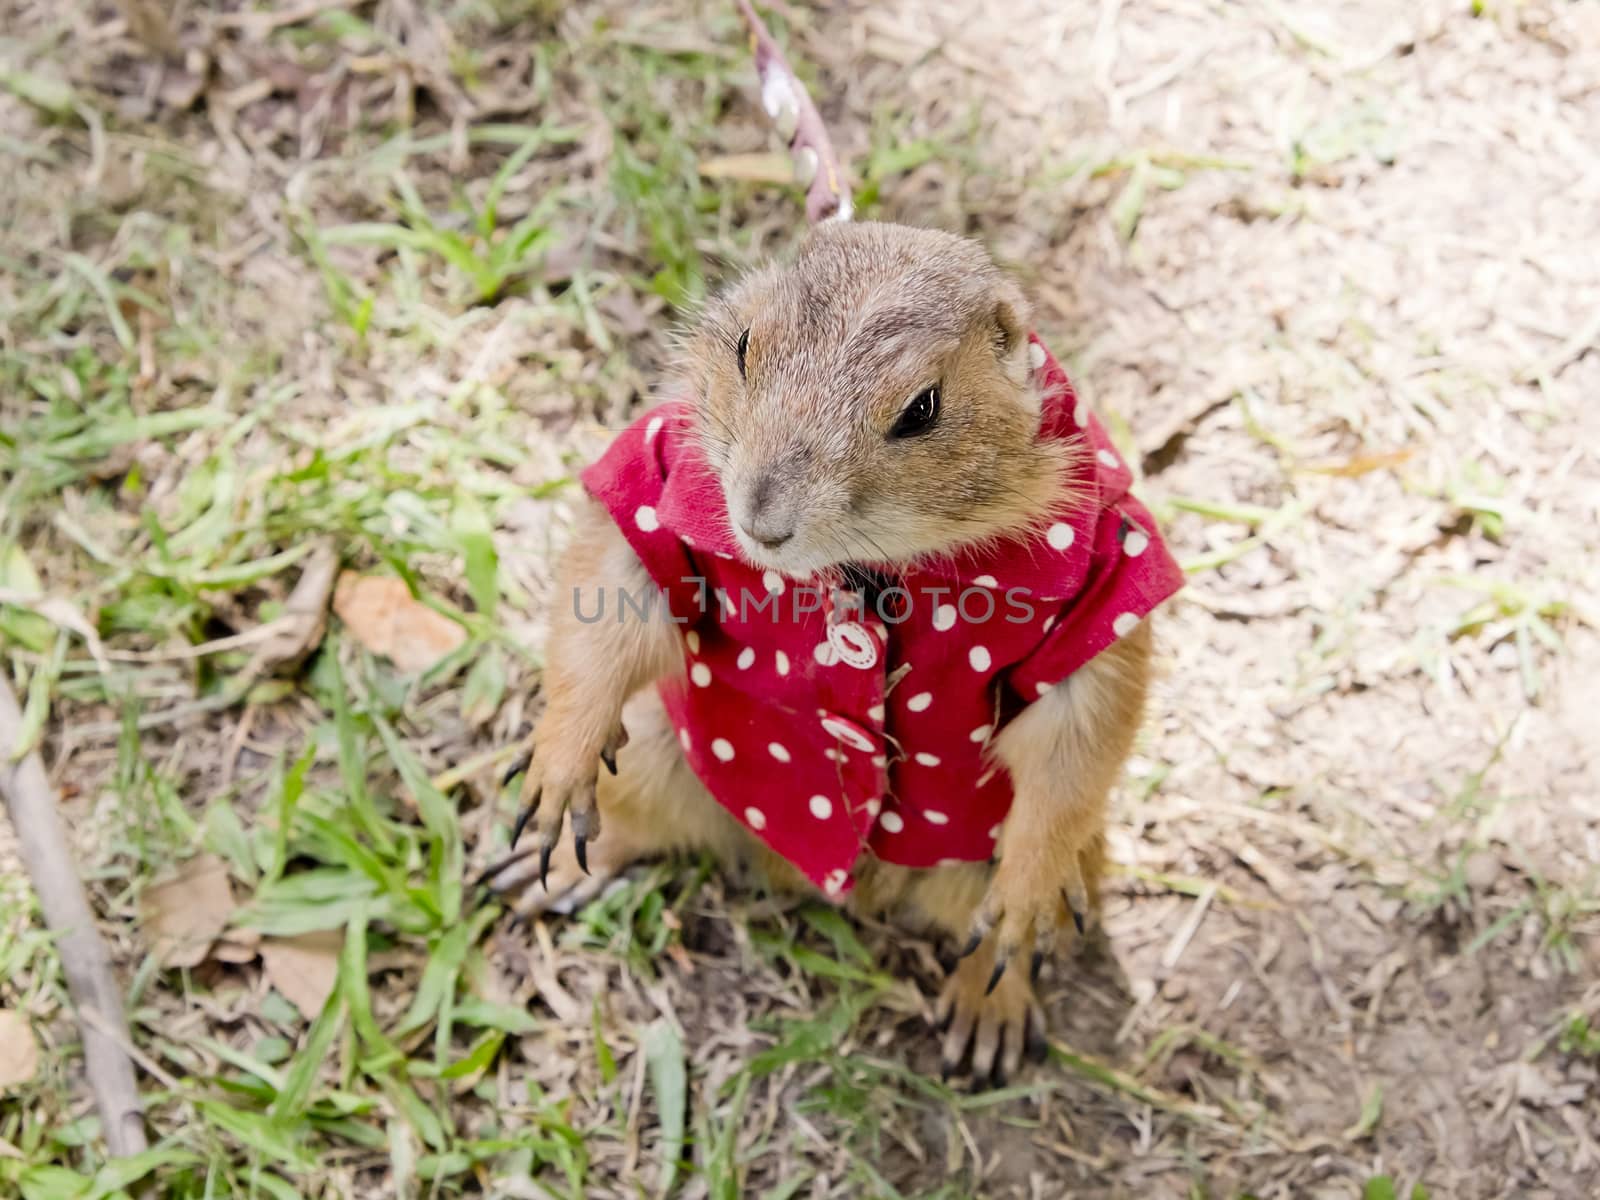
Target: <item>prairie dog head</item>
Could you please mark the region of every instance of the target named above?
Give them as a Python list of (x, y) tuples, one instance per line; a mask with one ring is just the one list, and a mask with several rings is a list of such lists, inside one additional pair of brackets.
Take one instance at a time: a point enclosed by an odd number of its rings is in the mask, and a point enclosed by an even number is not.
[(723, 486), (734, 535), (751, 561), (798, 578), (847, 562), (902, 563), (1018, 529), (1037, 519), (1061, 484), (1061, 449), (1039, 440), (1039, 399), (1029, 379), (1026, 308), (1022, 295), (975, 242), (941, 232), (886, 224), (829, 222), (810, 233), (791, 264), (757, 272), (711, 303), (687, 344), (707, 457)]

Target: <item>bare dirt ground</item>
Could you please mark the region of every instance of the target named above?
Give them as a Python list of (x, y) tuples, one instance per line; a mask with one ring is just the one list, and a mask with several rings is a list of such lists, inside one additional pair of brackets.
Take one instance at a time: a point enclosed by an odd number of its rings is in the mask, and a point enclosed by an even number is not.
[[(927, 1196), (1584, 1197), (1600, 1186), (1600, 8), (1586, 3), (887, 2), (779, 9), (870, 216), (971, 232), (1029, 286), (1041, 332), (1129, 449), (1192, 581), (1161, 623), (1163, 680), (1122, 797), (1103, 939), (1044, 975), (1056, 1056), (1004, 1093), (970, 1097), (934, 1082), (924, 1000), (938, 951), (679, 866), (657, 869), (577, 918), (511, 930), (451, 882), (502, 847), (511, 803), (496, 787), (504, 749), (535, 712), (541, 615), (570, 472), (659, 383), (674, 306), (797, 235), (794, 194), (748, 178), (769, 148), (735, 22), (721, 6), (330, 4), (190, 7), (173, 36), (201, 51), (159, 74), (114, 8), (9, 4), (0, 103), (6, 589), (64, 598), (93, 617), (109, 666), (71, 628), (0, 621), (19, 692), (40, 695), (43, 745), (133, 999), (165, 1194), (435, 1194)], [(57, 971), (16, 877), (2, 889), (0, 1005), (30, 1016), (46, 1065), (0, 1103), (0, 1175), (47, 1196), (45, 1169), (92, 1174), (98, 1163)], [(404, 573), (462, 629), (410, 676), (359, 652), (368, 616), (345, 605), (310, 659), (250, 665), (249, 646), (185, 650), (268, 620), (318, 544), (368, 574)], [(201, 850), (223, 864), (236, 925), (182, 970), (153, 957), (153, 884)], [(305, 951), (311, 999), (301, 1002), (283, 947)]]

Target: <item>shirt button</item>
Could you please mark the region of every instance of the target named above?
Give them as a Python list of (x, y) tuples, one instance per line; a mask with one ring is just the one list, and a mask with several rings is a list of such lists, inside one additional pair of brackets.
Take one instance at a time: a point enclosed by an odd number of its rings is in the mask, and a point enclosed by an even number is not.
[(858, 622), (851, 621), (838, 624), (830, 624), (827, 628), (827, 639), (841, 661), (859, 669), (870, 669), (878, 663), (879, 657), (876, 641), (864, 626)]

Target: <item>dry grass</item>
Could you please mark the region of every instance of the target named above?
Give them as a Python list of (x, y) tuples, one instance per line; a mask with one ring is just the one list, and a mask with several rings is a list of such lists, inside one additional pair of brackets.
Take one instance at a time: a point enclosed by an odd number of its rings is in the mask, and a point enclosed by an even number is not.
[[(187, 63), (158, 70), (111, 6), (12, 2), (0, 51), (0, 589), (0, 637), (79, 836), (78, 853), (125, 976), (158, 1150), (124, 1175), (104, 1167), (54, 959), (10, 858), (0, 882), (0, 1007), (24, 1012), (45, 1049), (40, 1076), (0, 1100), (0, 1186), (43, 1198), (117, 1195), (141, 1168), (160, 1195), (980, 1196), (1581, 1196), (1600, 1190), (1600, 814), (1594, 713), (1600, 706), (1600, 325), (1600, 12), (1586, 3), (911, 2), (780, 9), (871, 214), (976, 233), (1017, 271), (1038, 301), (1038, 326), (1129, 447), (1194, 579), (1165, 622), (1166, 677), (1122, 803), (1105, 944), (1044, 976), (1058, 1054), (1006, 1093), (966, 1097), (933, 1082), (923, 1000), (934, 949), (681, 866), (655, 868), (572, 919), (508, 930), (461, 883), (506, 837), (499, 753), (535, 713), (540, 620), (570, 472), (650, 391), (674, 309), (795, 235), (799, 209), (779, 188), (698, 177), (697, 158), (768, 149), (731, 9), (503, 0), (186, 6)], [(399, 574), (465, 631), (461, 648), (418, 678), (363, 653), (340, 621), (306, 663), (252, 665), (251, 647), (190, 649), (272, 619), (322, 538), (354, 569)], [(192, 967), (164, 967), (153, 951), (152, 884), (200, 852), (225, 862), (239, 909)], [(40, 590), (93, 619), (104, 662), (58, 608), (31, 614), (18, 598)]]

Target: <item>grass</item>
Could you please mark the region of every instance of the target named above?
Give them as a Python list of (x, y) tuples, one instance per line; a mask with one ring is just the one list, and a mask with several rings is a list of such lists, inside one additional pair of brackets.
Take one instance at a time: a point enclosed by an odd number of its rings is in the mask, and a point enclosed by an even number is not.
[[(0, 962), (30, 986), (7, 1000), (58, 1031), (39, 1080), (0, 1110), (0, 1185), (33, 1200), (121, 1196), (308, 1196), (325, 1170), (333, 1191), (360, 1195), (389, 1178), (436, 1197), (478, 1192), (486, 1180), (535, 1177), (550, 1194), (583, 1197), (592, 1178), (587, 1142), (646, 1119), (655, 1130), (645, 1157), (663, 1193), (698, 1171), (714, 1196), (740, 1195), (743, 1108), (755, 1080), (803, 1067), (824, 1072), (805, 1107), (858, 1120), (864, 1146), (896, 1106), (954, 1106), (953, 1096), (888, 1063), (860, 1060), (843, 1047), (858, 1017), (891, 987), (847, 926), (826, 911), (745, 932), (756, 957), (812, 994), (817, 1006), (766, 1030), (767, 1048), (690, 1111), (691, 1062), (680, 1029), (664, 1017), (639, 1030), (649, 1086), (630, 1093), (597, 1007), (591, 1036), (601, 1128), (578, 1128), (571, 1096), (506, 1095), (496, 1068), (508, 1043), (549, 1044), (552, 1020), (491, 994), (483, 941), (501, 912), (464, 891), (463, 774), (429, 769), (411, 746), (442, 715), (464, 736), (488, 724), (536, 663), (503, 615), (530, 602), (497, 548), (508, 511), (564, 488), (567, 470), (525, 478), (526, 398), (462, 370), (453, 348), (500, 317), (588, 339), (593, 372), (557, 348), (536, 351), (560, 382), (600, 406), (630, 358), (596, 305), (615, 291), (691, 306), (707, 288), (706, 245), (738, 252), (722, 235), (738, 185), (703, 182), (695, 169), (739, 63), (595, 39), (564, 63), (541, 51), (542, 70), (601, 82), (598, 112), (616, 141), (598, 212), (591, 180), (565, 181), (550, 167), (586, 133), (581, 124), (474, 123), (464, 133), (477, 170), (464, 183), (439, 171), (452, 139), (399, 130), (317, 163), (284, 210), (299, 278), (320, 281), (320, 293), (297, 298), (327, 311), (314, 365), (352, 381), (395, 361), (428, 363), (440, 378), (375, 405), (316, 411), (271, 322), (218, 263), (245, 209), (238, 194), (200, 186), (181, 212), (159, 206), (123, 219), (75, 201), (97, 235), (72, 254), (19, 259), (3, 317), (0, 386), (26, 399), (0, 436), (5, 501), (0, 521), (0, 631), (26, 702), (26, 742), (36, 743), (59, 713), (93, 705), (116, 714), (100, 842), (111, 848), (93, 885), (115, 914), (132, 914), (151, 883), (197, 852), (219, 857), (241, 902), (231, 927), (270, 943), (328, 933), (337, 947), (332, 986), (322, 1010), (305, 1016), (277, 989), (246, 1002), (237, 972), (214, 962), (173, 975), (148, 953), (134, 972), (129, 1018), (154, 1088), (145, 1095), (158, 1143), (137, 1161), (101, 1161), (94, 1116), (77, 1101), (63, 984), (24, 887), (5, 885)], [(187, 649), (274, 618), (316, 539), (325, 537), (349, 567), (392, 572), (469, 634), (458, 652), (411, 680), (332, 634), (293, 676), (255, 678), (248, 647), (194, 655)], [(651, 979), (707, 877), (661, 872), (605, 898), (564, 931), (562, 944)], [(238, 772), (186, 755), (193, 717), (288, 710)], [(553, 281), (544, 274), (549, 252), (574, 226), (637, 247), (634, 270), (581, 265)], [(193, 1038), (173, 1032), (174, 1001), (206, 994), (245, 1007), (236, 1030)], [(364, 21), (340, 13), (279, 35), (308, 47), (382, 38)], [(188, 149), (162, 147), (151, 166), (160, 187), (193, 182)], [(874, 179), (916, 166), (930, 151), (883, 138)], [(65, 165), (48, 147), (31, 155), (46, 174)], [(185, 362), (192, 385), (170, 381), (171, 363)], [(31, 612), (46, 589), (61, 605)]]
[[(713, 14), (700, 41), (646, 15), (560, 23), (559, 5), (498, 0), (449, 5), (439, 68), (466, 90), (468, 114), (455, 123), (423, 78), (406, 108), (378, 86), (402, 43), (356, 5), (271, 31), (254, 45), (323, 74), (349, 68), (354, 127), (329, 124), (312, 154), (288, 90), (223, 142), (211, 110), (139, 125), (86, 73), (6, 69), (0, 84), (42, 114), (27, 138), (0, 135), (24, 236), (0, 254), (0, 646), (25, 707), (25, 734), (65, 781), (93, 896), (123, 966), (156, 1147), (136, 1161), (107, 1164), (86, 1095), (60, 966), (19, 875), (0, 871), (0, 1005), (26, 1014), (45, 1051), (36, 1077), (0, 1099), (0, 1191), (33, 1200), (131, 1196), (600, 1195), (632, 1175), (650, 1195), (980, 1195), (968, 1148), (1059, 1143), (1100, 1176), (1153, 1137), (1203, 1195), (1241, 1194), (1208, 1159), (1291, 1148), (1274, 1086), (1279, 1064), (1210, 1013), (1130, 1024), (1122, 1061), (1058, 1039), (1051, 1070), (997, 1094), (967, 1095), (916, 1070), (927, 1041), (909, 950), (822, 907), (727, 896), (707, 864), (650, 868), (565, 922), (511, 935), (551, 977), (515, 979), (494, 936), (503, 913), (464, 886), (474, 862), (502, 845), (513, 802), (492, 784), (531, 708), (552, 509), (578, 468), (568, 431), (620, 423), (659, 376), (659, 327), (692, 308), (718, 278), (788, 237), (796, 197), (699, 172), (751, 119), (731, 17)], [(1394, 869), (1409, 923), (1470, 911), (1464, 955), (1497, 956), (1531, 920), (1549, 963), (1575, 975), (1597, 911), (1595, 879), (1564, 880), (1508, 849), (1516, 886), (1475, 897), (1465, 871), (1505, 798), (1480, 772), (1440, 807), (1438, 857), (1365, 851), (1389, 830), (1341, 812), (1336, 835), (1300, 838), (1308, 862)], [(1335, 461), (1293, 410), (1247, 390), (1225, 407), (1271, 480), (1248, 501), (1220, 490), (1152, 496), (1163, 519), (1229, 536), (1191, 538), (1183, 564), (1203, 587), (1315, 541), (1326, 495), (1405, 468), (1387, 449)], [(304, 660), (257, 667), (248, 635), (275, 617), (321, 541), (351, 570), (392, 575), (464, 632), (460, 647), (417, 676), (395, 672), (337, 622)], [(227, 936), (276, 947), (323, 936), (327, 1000), (307, 1012), (255, 961), (163, 967), (142, 928), (142, 904), (172, 867), (204, 854), (224, 862), (238, 903)], [(1445, 680), (1451, 659), (1509, 640), (1530, 702), (1585, 615), (1563, 579), (1431, 576), (1429, 594), (1467, 598), (1421, 636), (1411, 662)], [(1027, 203), (1047, 209), (1065, 185), (1098, 181), (1110, 244), (1143, 263), (1170, 194), (1203, 176), (1254, 186), (1261, 162), (1132, 140), (1057, 159), (1024, 182)], [(899, 99), (873, 103), (856, 196), (862, 214), (895, 213), (896, 184), (930, 166), (992, 184), (980, 104), (954, 101), (940, 122)], [(1394, 158), (1386, 114), (1355, 101), (1314, 122), (1289, 111), (1274, 151), (1286, 181)], [(1161, 898), (1216, 896), (1209, 922), (1263, 919), (1294, 907), (1221, 882), (1202, 829), (1181, 856), (1132, 864), (1127, 873)], [(1403, 480), (1498, 545), (1529, 531), (1510, 481), (1466, 458), (1441, 486)], [(1319, 679), (1345, 658), (1371, 597), (1342, 595), (1310, 625), (1299, 671)], [(1332, 1133), (1376, 1147), (1408, 1118), (1398, 1089), (1364, 1079)], [(1573, 1058), (1597, 1054), (1592, 1012), (1564, 1006), (1548, 1045)], [(1365, 1146), (1357, 1180), (1371, 1197), (1425, 1194), (1412, 1175), (1377, 1176)], [(64, 58), (66, 17), (39, 13), (27, 45)], [(1140, 810), (1193, 785), (1177, 761), (1152, 773)], [(1074, 1018), (1104, 1016), (1104, 979), (1073, 995)], [(1337, 381), (1360, 372), (1319, 344), (1307, 361)], [(1313, 825), (1298, 818), (1244, 827), (1251, 838)], [(1262, 794), (1264, 817), (1305, 797), (1288, 789)], [(105, 186), (85, 182), (97, 145), (108, 163)]]

